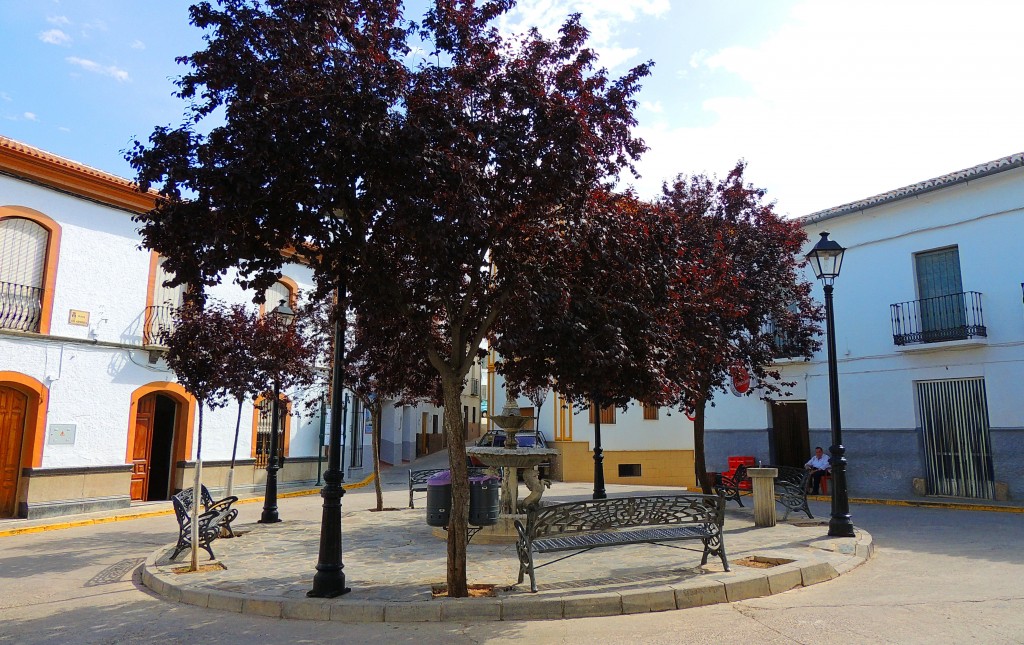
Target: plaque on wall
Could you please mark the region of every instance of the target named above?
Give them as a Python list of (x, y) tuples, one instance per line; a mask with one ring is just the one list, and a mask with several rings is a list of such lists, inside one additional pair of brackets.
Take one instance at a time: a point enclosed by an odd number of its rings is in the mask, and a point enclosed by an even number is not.
[(72, 309), (69, 313), (69, 319), (68, 321), (70, 325), (84, 326), (88, 326), (90, 318), (90, 312)]
[(76, 424), (49, 424), (48, 443), (52, 445), (74, 445), (75, 441), (76, 428)]

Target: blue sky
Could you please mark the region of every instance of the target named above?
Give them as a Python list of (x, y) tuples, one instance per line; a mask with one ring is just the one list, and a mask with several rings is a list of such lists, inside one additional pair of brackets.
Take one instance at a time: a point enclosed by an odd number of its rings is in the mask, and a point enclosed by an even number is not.
[[(581, 11), (604, 64), (620, 74), (630, 65), (652, 58), (657, 63), (640, 96), (638, 132), (651, 148), (639, 165), (643, 178), (632, 181), (643, 196), (655, 196), (662, 182), (678, 173), (703, 172), (725, 174), (741, 156), (749, 162), (748, 178), (768, 191), (783, 214), (802, 215), (1024, 150), (1024, 3), (1016, 0), (928, 1), (882, 0), (526, 0), (503, 23), (508, 31), (532, 24), (551, 34), (570, 11)], [(146, 138), (154, 126), (179, 123), (185, 106), (172, 96), (174, 79), (183, 71), (173, 59), (201, 48), (201, 34), (188, 23), (188, 2), (173, 0), (3, 0), (0, 4), (0, 37), (5, 46), (0, 74), (0, 134), (127, 178), (133, 174), (120, 155), (134, 137)]]

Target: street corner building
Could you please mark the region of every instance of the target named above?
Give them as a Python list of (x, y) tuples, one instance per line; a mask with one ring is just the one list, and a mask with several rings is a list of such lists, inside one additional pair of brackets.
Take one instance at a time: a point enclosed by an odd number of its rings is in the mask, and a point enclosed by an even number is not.
[[(132, 216), (152, 209), (154, 196), (141, 193), (129, 181), (0, 136), (0, 517), (36, 518), (121, 508), (140, 502), (162, 500), (191, 485), (196, 449), (197, 405), (164, 363), (158, 333), (172, 323), (171, 311), (180, 303), (185, 287), (169, 287), (160, 255), (140, 247), (141, 239)], [(283, 487), (310, 487), (316, 484), (324, 451), (325, 416), (319, 409), (289, 404), (299, 393), (282, 393), (279, 451), (284, 463), (279, 476)], [(244, 401), (234, 480), (235, 494), (259, 493), (265, 484), (271, 432), (270, 403), (259, 398)], [(234, 405), (204, 413), (203, 449), (204, 481), (215, 493), (226, 485), (238, 410)], [(352, 396), (344, 417), (343, 463), (347, 480), (360, 479), (370, 472), (371, 437), (366, 413)], [(385, 415), (381, 460), (391, 464), (414, 458), (421, 441), (416, 432), (420, 415), (440, 413), (402, 408)], [(313, 282), (307, 266), (286, 264), (279, 281), (265, 295), (267, 303), (294, 299)], [(240, 289), (229, 276), (208, 295), (223, 302), (253, 304), (253, 293)], [(467, 416), (477, 419), (479, 396), (465, 398)]]
[[(840, 276), (835, 279), (834, 301), (840, 407), (851, 497), (910, 499), (932, 496), (1002, 501), (1020, 499), (1024, 486), (1024, 401), (1019, 393), (1024, 370), (1024, 267), (1020, 259), (1024, 235), (1024, 152), (800, 218), (812, 246), (823, 231), (846, 249)], [(789, 395), (768, 403), (755, 397), (719, 396), (707, 415), (706, 446), (709, 471), (724, 468), (730, 455), (748, 455), (764, 463), (802, 467), (817, 445), (828, 451), (831, 439), (828, 370), (824, 347), (811, 361), (787, 357), (785, 338), (779, 338), (778, 367), (784, 381), (796, 382)], [(822, 287), (807, 268), (807, 275), (822, 300)]]

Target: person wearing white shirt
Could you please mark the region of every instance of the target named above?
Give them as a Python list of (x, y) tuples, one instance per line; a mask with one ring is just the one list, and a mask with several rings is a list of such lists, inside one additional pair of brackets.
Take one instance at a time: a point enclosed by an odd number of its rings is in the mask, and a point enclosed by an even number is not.
[(831, 471), (829, 457), (824, 455), (822, 447), (816, 447), (814, 455), (806, 463), (804, 467), (811, 471), (812, 489), (812, 494), (819, 495), (820, 485), (822, 477), (829, 475)]

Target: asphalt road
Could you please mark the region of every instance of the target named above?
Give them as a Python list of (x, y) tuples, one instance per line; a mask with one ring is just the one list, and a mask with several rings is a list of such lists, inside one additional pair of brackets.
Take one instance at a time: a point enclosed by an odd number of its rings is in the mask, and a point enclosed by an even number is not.
[[(303, 643), (307, 642), (453, 644), (512, 642), (549, 643), (866, 643), (1024, 643), (1024, 515), (1016, 514), (864, 505), (852, 508), (855, 523), (873, 533), (877, 552), (871, 561), (834, 581), (773, 596), (731, 604), (652, 614), (559, 621), (452, 624), (382, 624), (352, 625), (281, 620), (207, 610), (163, 601), (139, 584), (140, 562), (154, 549), (175, 539), (174, 517), (157, 517), (26, 535), (0, 538), (0, 643), (110, 643), (159, 642)], [(281, 500), (282, 518), (318, 515), (319, 497)], [(257, 503), (241, 506), (240, 522), (256, 521), (260, 508)], [(826, 511), (819, 503), (816, 514)]]

